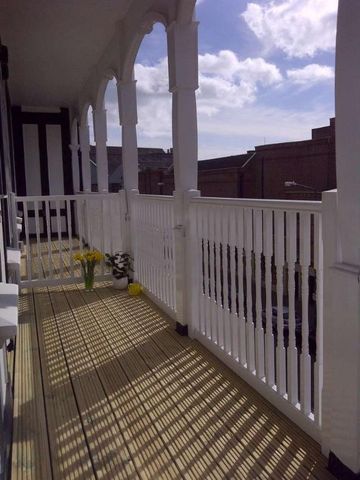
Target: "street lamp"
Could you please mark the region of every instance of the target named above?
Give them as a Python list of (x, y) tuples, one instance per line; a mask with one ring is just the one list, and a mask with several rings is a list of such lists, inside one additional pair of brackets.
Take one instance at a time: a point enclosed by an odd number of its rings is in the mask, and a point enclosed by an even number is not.
[(285, 181), (284, 183), (284, 187), (288, 187), (287, 188), (295, 186), (310, 190), (315, 192), (318, 193), (318, 191), (313, 187), (302, 184), (299, 183), (293, 180), (289, 181)]

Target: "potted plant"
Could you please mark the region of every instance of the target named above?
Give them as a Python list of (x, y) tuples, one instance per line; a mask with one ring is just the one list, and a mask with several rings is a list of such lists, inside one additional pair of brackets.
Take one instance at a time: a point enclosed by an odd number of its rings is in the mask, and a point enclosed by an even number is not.
[(128, 285), (129, 281), (129, 276), (132, 271), (133, 273), (132, 262), (133, 260), (130, 254), (121, 252), (118, 252), (112, 255), (110, 254), (105, 254), (106, 260), (106, 264), (111, 270), (112, 275), (113, 279), (113, 287), (119, 289), (126, 289)]

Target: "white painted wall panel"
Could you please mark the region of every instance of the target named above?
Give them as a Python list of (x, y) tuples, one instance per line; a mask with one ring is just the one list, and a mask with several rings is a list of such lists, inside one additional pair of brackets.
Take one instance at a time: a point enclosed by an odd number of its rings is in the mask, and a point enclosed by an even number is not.
[(33, 195), (37, 196), (41, 195), (40, 159), (39, 151), (38, 125), (24, 124), (23, 127), (24, 159), (25, 163), (26, 187), (26, 192), (28, 196)]
[(63, 166), (61, 132), (61, 125), (46, 125), (47, 149), (48, 164), (49, 184), (49, 195), (64, 194)]
[[(51, 219), (51, 230), (53, 234), (57, 234), (58, 230), (57, 224), (57, 220), (56, 216), (52, 216)], [(61, 231), (62, 233), (66, 232), (67, 227), (66, 222), (66, 217), (63, 215), (62, 214), (60, 223), (61, 227)], [(62, 206), (61, 208), (63, 208)]]

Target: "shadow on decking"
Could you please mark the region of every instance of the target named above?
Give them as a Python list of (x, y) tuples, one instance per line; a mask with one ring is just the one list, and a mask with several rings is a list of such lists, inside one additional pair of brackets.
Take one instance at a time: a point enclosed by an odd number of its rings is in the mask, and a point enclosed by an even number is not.
[[(133, 298), (108, 288), (107, 284), (100, 284), (94, 293), (85, 293), (81, 287), (56, 287), (22, 295), (22, 310), (17, 362), (25, 362), (26, 344), (30, 353), (40, 358), (42, 375), (35, 371), (28, 375), (35, 385), (40, 381), (44, 395), (36, 391), (27, 398), (22, 383), (18, 381), (18, 412), (14, 424), (13, 477), (16, 469), (32, 473), (28, 478), (45, 479), (39, 455), (43, 455), (41, 445), (48, 444), (49, 468), (53, 478), (177, 478), (186, 476), (193, 478), (331, 478), (325, 468), (325, 460), (320, 454), (318, 445), (284, 417), (197, 342), (177, 335), (170, 320), (144, 297)], [(33, 418), (44, 419), (44, 428)], [(26, 333), (33, 340), (25, 343)]]

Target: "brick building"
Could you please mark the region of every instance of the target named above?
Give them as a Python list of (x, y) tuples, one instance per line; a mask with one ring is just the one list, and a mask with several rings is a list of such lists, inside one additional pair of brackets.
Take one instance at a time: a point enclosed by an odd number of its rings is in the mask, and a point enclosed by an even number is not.
[[(293, 199), (319, 200), (322, 191), (336, 188), (335, 148), (335, 118), (331, 118), (328, 126), (313, 129), (310, 140), (263, 145), (258, 146), (244, 154), (201, 161), (198, 162), (199, 188), (203, 196), (243, 198)], [(154, 148), (139, 148), (139, 189), (141, 193), (173, 195), (174, 187), (174, 180), (172, 152)], [(108, 153), (110, 191), (118, 191), (122, 185), (121, 147), (107, 147)], [(92, 183), (96, 185), (96, 171), (95, 148), (91, 147), (90, 156), (93, 162), (92, 171)]]
[[(162, 172), (167, 172), (171, 169), (173, 161), (171, 152), (158, 148), (138, 148), (139, 168), (140, 179), (144, 174), (144, 178), (145, 186), (148, 179), (147, 172), (151, 171), (159, 173)], [(108, 146), (107, 149), (108, 167), (109, 181), (109, 192), (116, 192), (122, 188), (123, 182), (122, 153), (122, 147), (112, 146)], [(93, 190), (97, 190), (96, 153), (95, 146), (91, 146), (90, 149), (91, 171), (91, 181)], [(148, 189), (153, 188), (150, 183)]]
[(335, 118), (331, 118), (329, 126), (313, 129), (311, 139), (303, 141), (282, 143), (255, 147), (254, 155), (247, 165), (243, 165), (241, 178), (243, 197), (253, 198), (286, 199), (320, 199), (321, 192), (335, 188), (336, 184), (335, 137)]
[[(335, 146), (335, 118), (331, 118), (328, 126), (313, 129), (311, 139), (302, 141), (263, 145), (258, 146), (244, 154), (207, 160), (199, 161), (199, 188), (204, 196), (254, 198), (285, 199), (319, 199), (322, 191), (329, 190), (336, 187)], [(172, 194), (174, 187), (172, 169), (168, 167), (157, 170), (149, 168), (140, 172), (139, 180), (140, 192), (154, 194)]]

